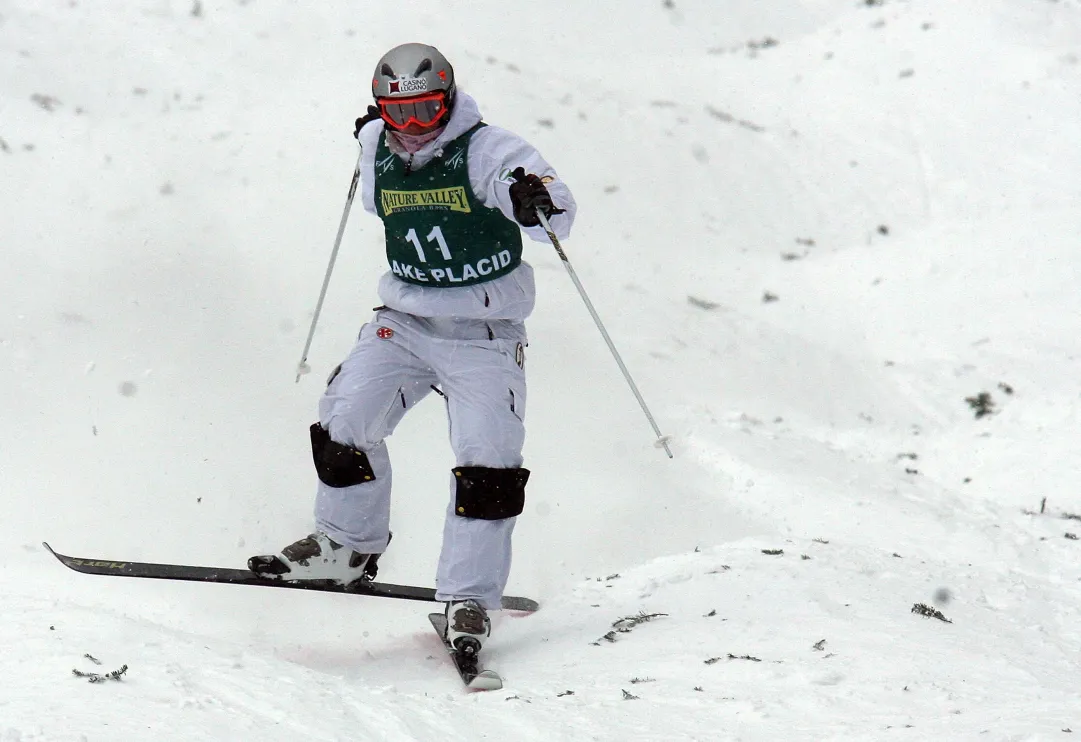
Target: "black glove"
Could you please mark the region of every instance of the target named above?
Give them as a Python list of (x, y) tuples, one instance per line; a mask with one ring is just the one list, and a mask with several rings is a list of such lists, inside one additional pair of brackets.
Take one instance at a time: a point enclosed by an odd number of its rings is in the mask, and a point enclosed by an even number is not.
[(510, 185), (509, 191), (514, 209), (515, 219), (522, 225), (528, 227), (538, 226), (540, 222), (536, 213), (538, 209), (548, 218), (555, 214), (566, 212), (554, 206), (550, 195), (540, 177), (534, 174), (526, 174), (523, 167), (519, 166), (510, 175), (517, 181)]
[(363, 117), (356, 119), (355, 126), (354, 137), (358, 139), (361, 130), (366, 124), (381, 118), (379, 109), (375, 105), (370, 105), (367, 110), (367, 112)]

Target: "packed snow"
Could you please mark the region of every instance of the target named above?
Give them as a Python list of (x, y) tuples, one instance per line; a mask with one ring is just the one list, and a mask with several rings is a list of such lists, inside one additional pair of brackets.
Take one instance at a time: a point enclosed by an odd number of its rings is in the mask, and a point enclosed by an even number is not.
[[(645, 2), (272, 3), (261, 0), (10, 0), (0, 5), (0, 497), (0, 741), (193, 740), (1066, 740), (1081, 732), (1081, 291), (1081, 4), (1074, 0), (652, 0)], [(307, 435), (324, 379), (378, 303), (374, 284), (384, 269), (379, 221), (355, 208), (309, 359), (314, 373), (293, 381), (357, 154), (351, 126), (369, 103), (370, 70), (383, 50), (408, 40), (440, 46), (489, 121), (523, 134), (557, 167), (580, 203), (576, 230), (564, 247), (676, 454), (666, 457), (552, 248), (527, 244), (540, 295), (529, 330), (528, 508), (517, 526), (511, 592), (541, 601), (535, 615), (497, 615), (484, 660), (506, 678), (503, 691), (466, 693), (428, 623), (426, 604), (293, 591), (96, 577), (66, 571), (40, 544), (77, 556), (230, 566), (294, 540), (310, 529), (314, 480)], [(389, 441), (396, 468), (394, 542), (381, 564), (381, 580), (430, 585), (438, 551), (451, 457), (441, 405), (418, 407)]]

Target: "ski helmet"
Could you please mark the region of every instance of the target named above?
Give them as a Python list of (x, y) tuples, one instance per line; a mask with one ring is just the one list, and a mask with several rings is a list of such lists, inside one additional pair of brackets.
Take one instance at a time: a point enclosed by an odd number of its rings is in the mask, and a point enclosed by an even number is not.
[(432, 46), (416, 43), (407, 43), (391, 49), (377, 63), (372, 82), (372, 91), (382, 117), (388, 125), (398, 130), (411, 126), (421, 129), (434, 129), (445, 124), (454, 101), (455, 87), (453, 68), (441, 52)]

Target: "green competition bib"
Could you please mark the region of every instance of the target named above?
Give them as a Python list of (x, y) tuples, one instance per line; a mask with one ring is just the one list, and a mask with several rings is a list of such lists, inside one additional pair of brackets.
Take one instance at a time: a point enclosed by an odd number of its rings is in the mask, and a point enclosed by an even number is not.
[(521, 263), (522, 241), (519, 225), (504, 216), (500, 210), (486, 207), (475, 196), (469, 181), (467, 165), (468, 146), (472, 135), (485, 124), (480, 123), (444, 147), (443, 154), (420, 169), (407, 173), (403, 160), (389, 149), (384, 136), (380, 138), (375, 160), (375, 198), (377, 213), (384, 222), (387, 258), (394, 275), (407, 283), (435, 287), (460, 287), (491, 281), (513, 271)]

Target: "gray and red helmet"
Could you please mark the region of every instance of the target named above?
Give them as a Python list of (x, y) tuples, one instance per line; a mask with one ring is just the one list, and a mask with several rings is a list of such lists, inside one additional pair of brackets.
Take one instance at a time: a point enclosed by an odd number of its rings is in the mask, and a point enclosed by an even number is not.
[(432, 46), (416, 43), (407, 43), (391, 49), (377, 63), (372, 82), (372, 92), (383, 119), (391, 127), (401, 130), (411, 126), (422, 129), (433, 129), (445, 124), (454, 102), (455, 84), (453, 68), (440, 51)]

